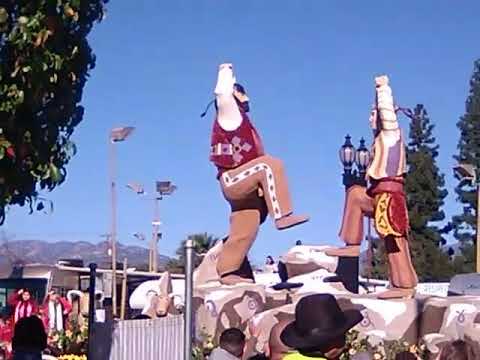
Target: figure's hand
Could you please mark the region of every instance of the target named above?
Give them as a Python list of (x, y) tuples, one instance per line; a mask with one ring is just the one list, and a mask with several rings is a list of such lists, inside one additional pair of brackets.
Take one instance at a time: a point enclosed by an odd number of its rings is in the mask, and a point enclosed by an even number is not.
[(221, 70), (225, 68), (228, 68), (233, 69), (233, 67), (232, 63), (224, 63), (219, 65), (219, 70)]
[(376, 87), (385, 86), (383, 85), (388, 85), (389, 81), (389, 79), (387, 75), (383, 75), (375, 78), (375, 83)]
[[(219, 66), (216, 88), (215, 86), (214, 94), (217, 96), (227, 96), (232, 97), (233, 92), (233, 88), (236, 81), (235, 77), (233, 73), (233, 65), (230, 63), (224, 63)], [(219, 99), (217, 97), (217, 104), (220, 108), (222, 106), (218, 103)], [(232, 99), (231, 99), (234, 104), (233, 97)]]
[(18, 295), (21, 295), (24, 291), (25, 290), (21, 289), (18, 291)]

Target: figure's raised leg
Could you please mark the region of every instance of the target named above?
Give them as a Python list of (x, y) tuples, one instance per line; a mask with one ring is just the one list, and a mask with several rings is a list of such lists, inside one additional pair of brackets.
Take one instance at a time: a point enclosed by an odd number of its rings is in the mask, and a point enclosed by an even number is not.
[(346, 246), (342, 248), (326, 250), (326, 254), (332, 256), (358, 257), (360, 253), (360, 246), (363, 236), (363, 220), (364, 216), (372, 217), (374, 209), (374, 201), (367, 193), (365, 187), (354, 185), (347, 191), (346, 195), (343, 218), (340, 233), (340, 238), (345, 242)]
[(280, 230), (282, 230), (308, 221), (308, 216), (293, 215), (293, 213), (287, 179), (285, 173), (282, 161), (268, 155), (264, 155), (245, 164), (227, 172), (223, 173), (221, 180), (223, 189), (225, 196), (228, 200), (235, 200), (242, 199), (246, 193), (256, 192), (260, 187), (263, 191), (263, 195), (268, 208), (269, 213), (275, 221), (276, 227)]

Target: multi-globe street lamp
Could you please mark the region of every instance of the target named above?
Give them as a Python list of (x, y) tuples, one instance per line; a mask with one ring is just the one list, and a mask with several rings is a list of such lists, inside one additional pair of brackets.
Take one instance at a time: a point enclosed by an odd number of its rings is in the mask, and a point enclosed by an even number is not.
[[(170, 181), (156, 181), (156, 195), (152, 198), (148, 199), (154, 201), (154, 217), (152, 223), (153, 228), (152, 239), (149, 254), (149, 271), (154, 272), (158, 272), (158, 242), (161, 237), (161, 234), (159, 230), (161, 224), (160, 220), (159, 209), (159, 201), (166, 195), (170, 195), (178, 188)], [(136, 183), (131, 183), (127, 184), (127, 187), (132, 190), (139, 195), (146, 195), (143, 185)]]

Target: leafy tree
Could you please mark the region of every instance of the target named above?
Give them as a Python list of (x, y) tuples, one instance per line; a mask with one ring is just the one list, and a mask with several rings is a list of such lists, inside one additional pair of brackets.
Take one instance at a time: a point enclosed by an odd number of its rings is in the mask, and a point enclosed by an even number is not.
[[(203, 255), (207, 253), (216, 243), (220, 239), (205, 232), (191, 235), (188, 238), (193, 240), (193, 247), (195, 252), (194, 265), (195, 268), (200, 265), (200, 264), (203, 259)], [(166, 265), (166, 269), (172, 272), (179, 272), (184, 273), (185, 269), (185, 249), (186, 239), (181, 241), (181, 243), (176, 252), (177, 258), (171, 259)]]
[(453, 273), (453, 269), (447, 252), (443, 247), (446, 243), (443, 234), (449, 231), (449, 226), (440, 228), (439, 223), (445, 220), (445, 214), (441, 208), (448, 193), (445, 187), (444, 175), (440, 173), (436, 162), (439, 146), (435, 144), (435, 139), (433, 135), (434, 126), (431, 122), (423, 105), (417, 105), (414, 111), (414, 115), (410, 123), (409, 140), (407, 148), (407, 158), (408, 170), (405, 187), (411, 229), (410, 238), (410, 244), (412, 259), (420, 281), (432, 281), (449, 280)]
[(66, 176), (66, 166), (76, 149), (71, 137), (75, 127), (82, 121), (84, 110), (80, 104), (85, 83), (95, 64), (95, 58), (86, 38), (95, 23), (103, 18), (106, 0), (2, 0), (0, 4), (0, 224), (4, 222), (6, 206), (29, 204), (31, 212), (35, 208), (42, 210), (44, 205), (38, 201), (39, 190), (52, 190), (64, 181)]
[[(458, 154), (453, 157), (460, 163), (468, 163), (480, 169), (480, 59), (475, 61), (473, 74), (470, 81), (470, 90), (466, 102), (466, 108), (465, 113), (457, 123), (457, 127), (460, 131), (460, 138), (457, 146), (458, 150)], [(475, 271), (475, 247), (476, 219), (478, 210), (477, 205), (477, 199), (476, 186), (467, 181), (463, 181), (459, 179), (459, 181), (455, 189), (458, 201), (464, 205), (461, 213), (453, 217), (454, 234), (455, 238), (459, 241), (465, 260), (459, 267), (458, 271), (467, 272), (471, 272)]]

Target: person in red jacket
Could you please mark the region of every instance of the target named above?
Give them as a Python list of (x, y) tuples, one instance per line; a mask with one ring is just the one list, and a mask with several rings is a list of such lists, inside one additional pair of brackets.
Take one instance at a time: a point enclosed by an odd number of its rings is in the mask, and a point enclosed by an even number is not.
[(249, 101), (244, 88), (235, 80), (232, 64), (222, 64), (219, 68), (217, 84), (215, 90), (215, 104), (217, 111), (212, 130), (210, 159), (218, 169), (217, 176), (224, 196), (231, 206), (230, 227), (229, 238), (224, 244), (217, 263), (217, 271), (223, 284), (231, 285), (252, 280), (244, 277), (239, 269), (255, 239), (259, 226), (265, 219), (267, 210), (280, 231), (308, 221), (308, 216), (294, 215), (286, 176), (283, 164), (280, 160), (265, 153), (260, 136), (248, 117)]
[(3, 351), (4, 358), (7, 359), (11, 352), (11, 344), (13, 336), (13, 327), (11, 323), (11, 320), (9, 316), (2, 315), (0, 318), (0, 353)]
[(47, 296), (42, 309), (44, 322), (46, 326), (47, 332), (54, 331), (62, 331), (66, 329), (67, 325), (66, 320), (68, 316), (72, 309), (72, 305), (66, 298), (62, 297), (55, 290), (51, 290)]
[(14, 320), (13, 325), (15, 325), (22, 317), (28, 317), (34, 315), (38, 313), (38, 307), (36, 302), (31, 296), (31, 294), (28, 289), (21, 289), (17, 292), (9, 296), (8, 303), (14, 308), (13, 319)]

